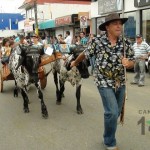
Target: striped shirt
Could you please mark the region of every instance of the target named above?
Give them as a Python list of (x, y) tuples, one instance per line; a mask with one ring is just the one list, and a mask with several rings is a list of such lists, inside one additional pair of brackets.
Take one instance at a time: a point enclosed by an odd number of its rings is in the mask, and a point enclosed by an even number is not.
[(150, 52), (150, 47), (147, 43), (143, 41), (141, 44), (139, 44), (135, 43), (132, 48), (133, 48), (134, 52), (134, 57), (136, 58), (140, 58), (142, 56), (147, 56), (148, 52)]

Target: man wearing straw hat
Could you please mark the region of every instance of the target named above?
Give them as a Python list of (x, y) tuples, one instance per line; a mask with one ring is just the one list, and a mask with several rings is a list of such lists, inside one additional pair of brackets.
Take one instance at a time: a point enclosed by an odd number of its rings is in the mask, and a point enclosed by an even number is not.
[(79, 62), (86, 58), (90, 57), (94, 54), (96, 58), (95, 63), (95, 82), (96, 84), (102, 100), (104, 109), (104, 135), (103, 133), (104, 140), (103, 144), (104, 144), (106, 150), (118, 150), (118, 149), (115, 136), (117, 127), (117, 121), (122, 111), (125, 94), (125, 69), (123, 68), (131, 68), (135, 65), (133, 59), (134, 53), (128, 40), (121, 36), (123, 24), (127, 21), (127, 18), (120, 18), (118, 14), (117, 13), (113, 13), (105, 17), (105, 22), (100, 25), (99, 29), (106, 32), (102, 35), (101, 36), (94, 39), (89, 47), (77, 57), (77, 59), (71, 63), (71, 67), (73, 66), (77, 66)]

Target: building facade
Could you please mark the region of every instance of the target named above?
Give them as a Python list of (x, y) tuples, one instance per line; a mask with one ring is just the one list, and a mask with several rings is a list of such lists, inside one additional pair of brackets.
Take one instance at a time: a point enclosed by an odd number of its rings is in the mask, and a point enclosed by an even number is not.
[[(90, 19), (91, 1), (89, 0), (84, 1), (82, 0), (75, 0), (77, 1), (70, 0), (72, 1), (65, 0), (61, 1), (57, 0), (53, 1), (54, 0), (46, 0), (48, 1), (42, 0), (44, 1), (36, 1), (38, 2), (37, 7), (38, 23), (40, 34), (43, 34), (51, 36), (51, 35), (56, 36), (61, 33), (64, 37), (66, 31), (69, 30), (71, 34), (71, 36), (75, 36), (78, 32), (82, 30), (88, 33), (90, 32)], [(35, 20), (31, 20), (34, 19), (35, 16), (34, 11), (34, 7), (32, 3), (29, 3), (25, 4), (25, 3), (19, 8), (25, 9), (26, 13), (26, 19), (30, 20), (30, 26), (35, 23)], [(86, 16), (87, 20), (87, 24), (86, 28), (82, 29), (80, 29), (80, 18), (81, 14)], [(31, 32), (31, 30), (29, 28), (29, 23), (28, 26), (29, 32)], [(34, 24), (33, 27), (32, 32), (34, 32)], [(28, 32), (25, 26), (25, 32)], [(43, 12), (42, 14), (39, 12)], [(43, 3), (46, 2), (48, 3)]]
[(142, 34), (144, 39), (149, 43), (150, 43), (150, 1), (148, 0), (106, 0), (94, 0), (91, 4), (91, 9), (92, 27), (92, 31), (97, 34), (101, 34), (101, 31), (99, 31), (98, 26), (103, 22), (106, 15), (115, 11), (119, 13), (121, 16), (128, 17), (128, 21), (125, 23), (124, 30), (125, 36), (129, 38), (134, 42), (135, 40), (135, 35), (138, 34)]
[(3, 37), (9, 36), (16, 35), (18, 30), (18, 22), (24, 19), (22, 15), (18, 13), (17, 14), (9, 13), (0, 13), (0, 36)]

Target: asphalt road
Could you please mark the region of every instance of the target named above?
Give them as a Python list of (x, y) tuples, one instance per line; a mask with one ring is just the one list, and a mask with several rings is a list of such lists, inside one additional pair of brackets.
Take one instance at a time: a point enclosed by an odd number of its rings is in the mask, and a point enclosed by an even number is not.
[[(93, 77), (83, 81), (81, 100), (81, 104), (84, 111), (84, 115), (78, 115), (76, 112), (76, 108), (75, 87), (73, 87), (68, 83), (66, 83), (65, 98), (63, 98), (62, 105), (56, 105), (55, 91), (55, 87), (52, 76), (51, 74), (48, 79), (47, 87), (43, 90), (44, 98), (49, 114), (49, 118), (45, 120), (41, 116), (40, 103), (37, 96), (34, 86), (31, 86), (29, 93), (29, 97), (31, 104), (29, 105), (30, 113), (26, 114), (23, 111), (23, 102), (20, 93), (18, 98), (13, 98), (13, 93), (14, 81), (4, 81), (4, 92), (0, 94), (0, 150), (103, 150), (102, 142), (103, 140), (102, 136), (103, 134), (103, 108), (100, 96), (96, 87), (93, 82)], [(126, 101), (125, 118), (125, 124), (122, 126), (118, 124), (117, 136), (117, 142), (120, 150), (149, 150), (150, 146), (150, 133), (149, 128), (150, 124), (146, 123), (150, 118), (150, 77), (146, 74), (146, 83), (144, 87), (138, 87), (135, 85), (131, 85), (128, 83), (132, 80), (134, 73), (128, 73), (128, 79), (127, 84), (128, 88), (128, 100)], [(141, 120), (138, 126), (138, 122), (141, 118), (146, 120), (145, 121)], [(141, 127), (143, 134), (145, 130), (145, 135), (141, 135)]]

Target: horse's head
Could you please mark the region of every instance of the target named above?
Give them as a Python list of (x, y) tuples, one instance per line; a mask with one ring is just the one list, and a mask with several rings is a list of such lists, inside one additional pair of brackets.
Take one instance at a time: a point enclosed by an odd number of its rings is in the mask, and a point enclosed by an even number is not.
[(16, 69), (16, 71), (19, 67), (19, 66), (23, 65), (24, 60), (25, 56), (25, 51), (27, 50), (27, 46), (23, 46), (17, 45), (17, 46), (13, 48), (11, 53), (10, 56), (9, 61), (9, 65), (11, 69)]
[(70, 82), (72, 86), (76, 86), (75, 85), (79, 80), (80, 82), (81, 77), (78, 69), (76, 68), (78, 67), (73, 66), (75, 67), (72, 67), (68, 72), (67, 69), (63, 66), (61, 66), (60, 75), (60, 80), (64, 82), (67, 81), (69, 81)]
[(76, 68), (78, 67), (73, 66), (75, 67), (70, 68), (72, 69), (67, 72), (68, 80), (71, 84), (73, 86), (79, 81), (81, 80), (81, 76), (78, 69)]
[(70, 55), (66, 56), (66, 58), (65, 62), (63, 62), (62, 66), (61, 64), (60, 75), (60, 79), (64, 81), (65, 82), (66, 80), (70, 82), (73, 87), (79, 80), (80, 82), (81, 77), (78, 69), (76, 68), (78, 67), (72, 67), (71, 69), (70, 65), (73, 60), (74, 60), (74, 56), (73, 55)]
[(67, 55), (69, 54), (65, 55), (64, 67), (65, 66), (67, 70), (68, 71), (72, 68), (70, 67), (72, 60), (73, 62), (74, 58), (73, 54), (69, 55)]
[[(89, 76), (88, 68), (89, 64), (88, 63), (87, 64), (88, 60), (83, 60), (83, 61), (79, 63), (77, 67), (80, 73), (82, 78), (88, 78)], [(76, 45), (71, 47), (70, 46), (70, 50), (72, 54), (74, 59), (76, 59), (80, 54), (82, 52), (87, 48), (82, 45)], [(70, 63), (68, 63), (68, 67), (70, 70)]]
[(42, 53), (43, 49), (41, 48), (44, 48), (40, 46), (36, 46), (32, 45), (34, 46), (29, 46), (26, 52), (25, 66), (31, 75), (32, 74), (37, 74), (38, 72), (39, 65), (41, 61), (41, 57), (40, 57), (43, 52)]
[(74, 58), (77, 58), (79, 54), (85, 50), (87, 48), (85, 46), (81, 45), (72, 45), (68, 48), (70, 49), (70, 53), (74, 55)]

